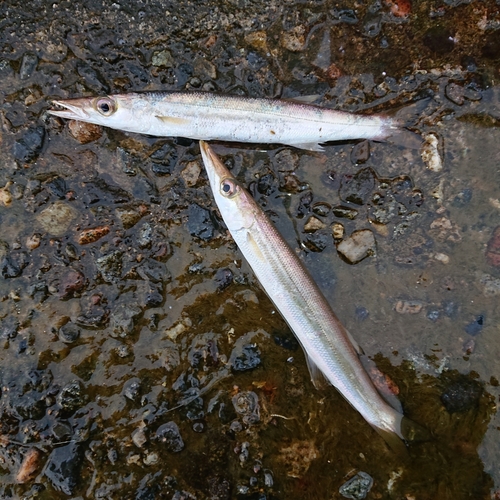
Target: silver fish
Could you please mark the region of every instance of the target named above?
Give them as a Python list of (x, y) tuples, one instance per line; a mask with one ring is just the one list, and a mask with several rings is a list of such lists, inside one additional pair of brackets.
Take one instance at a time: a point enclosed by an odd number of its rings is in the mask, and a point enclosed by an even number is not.
[(354, 139), (388, 140), (413, 147), (419, 147), (421, 140), (415, 141), (415, 134), (401, 127), (399, 119), (381, 115), (361, 115), (338, 111), (304, 103), (307, 97), (295, 101), (222, 95), (205, 92), (179, 92), (164, 91), (126, 94), (63, 100), (54, 100), (53, 104), (61, 108), (49, 110), (52, 115), (101, 125), (115, 129), (155, 136), (182, 137), (204, 140), (234, 141), (238, 142), (284, 144), (308, 150), (322, 151), (320, 144), (332, 141), (342, 141)]
[(215, 154), (207, 143), (200, 141), (201, 152), (215, 200), (222, 216), (233, 238), (264, 289), (296, 336), (305, 352), (313, 382), (321, 373), (387, 442), (397, 452), (405, 448), (402, 439), (413, 440), (423, 438), (427, 432), (390, 406), (380, 395), (360, 362), (359, 349), (334, 313), (323, 295), (300, 260), (248, 192), (243, 188)]

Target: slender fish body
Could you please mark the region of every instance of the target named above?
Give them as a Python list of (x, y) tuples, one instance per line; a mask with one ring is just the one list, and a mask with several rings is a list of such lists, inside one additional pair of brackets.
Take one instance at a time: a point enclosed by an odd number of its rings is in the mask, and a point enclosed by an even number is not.
[(262, 286), (300, 342), (306, 355), (313, 380), (317, 369), (379, 433), (383, 436), (393, 449), (400, 450), (403, 446), (401, 439), (412, 438), (413, 427), (411, 422), (382, 399), (360, 362), (358, 353), (349, 336), (319, 289), (300, 260), (248, 192), (243, 189), (207, 144), (201, 141), (200, 148), (215, 199), (221, 214), (231, 234)]
[(397, 137), (403, 132), (412, 133), (400, 129), (398, 120), (380, 115), (367, 116), (343, 112), (294, 101), (221, 95), (205, 92), (164, 92), (133, 93), (100, 97), (54, 100), (53, 104), (63, 109), (48, 110), (51, 114), (61, 117), (93, 123), (120, 130), (157, 136), (182, 137), (204, 140), (216, 140), (252, 143), (263, 143), (283, 144), (309, 150), (322, 150), (320, 144), (332, 141), (341, 141), (353, 139), (365, 139), (384, 140), (391, 137)]

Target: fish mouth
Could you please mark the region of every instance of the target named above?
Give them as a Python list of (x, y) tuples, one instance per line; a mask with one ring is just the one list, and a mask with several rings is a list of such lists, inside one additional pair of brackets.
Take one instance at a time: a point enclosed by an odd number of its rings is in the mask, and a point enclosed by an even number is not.
[(90, 118), (90, 114), (84, 109), (91, 105), (91, 99), (85, 98), (79, 98), (81, 99), (59, 100), (55, 100), (51, 101), (52, 105), (64, 109), (49, 109), (48, 112), (52, 115), (64, 118), (78, 120), (85, 120)]
[(231, 177), (230, 173), (220, 159), (215, 153), (208, 143), (202, 140), (199, 141), (200, 149), (201, 153), (207, 174), (212, 185), (215, 189), (217, 182), (226, 177)]

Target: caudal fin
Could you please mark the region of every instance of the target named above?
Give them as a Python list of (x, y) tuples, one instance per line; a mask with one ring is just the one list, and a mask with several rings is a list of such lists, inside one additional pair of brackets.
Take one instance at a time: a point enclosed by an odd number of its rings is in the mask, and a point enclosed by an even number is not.
[(401, 107), (387, 113), (387, 114), (393, 121), (393, 126), (387, 132), (386, 141), (396, 145), (411, 149), (420, 149), (424, 141), (420, 135), (408, 129), (417, 129), (417, 123), (421, 117), (423, 112), (430, 102), (430, 98), (426, 98), (406, 106)]
[(408, 458), (409, 456), (406, 444), (417, 442), (428, 441), (431, 437), (430, 433), (423, 427), (403, 415), (399, 414), (398, 417), (399, 422), (396, 425), (399, 429), (392, 431), (372, 425), (374, 429), (384, 440), (395, 453), (403, 458)]

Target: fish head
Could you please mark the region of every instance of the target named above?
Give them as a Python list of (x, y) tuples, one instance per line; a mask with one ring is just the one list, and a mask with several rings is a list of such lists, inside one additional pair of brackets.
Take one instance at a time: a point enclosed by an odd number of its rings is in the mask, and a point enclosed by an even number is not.
[(220, 212), (230, 232), (238, 231), (251, 228), (255, 221), (255, 216), (259, 211), (256, 203), (248, 192), (237, 180), (226, 167), (208, 144), (204, 141), (200, 141), (200, 148), (202, 156), (214, 197)]
[[(143, 103), (144, 101), (134, 100), (135, 93), (130, 94), (114, 95), (95, 97), (89, 97), (60, 100), (53, 100), (52, 103), (56, 108), (48, 111), (52, 115), (64, 118), (81, 121), (123, 130), (128, 130), (128, 124), (133, 125), (133, 131), (147, 133), (148, 125), (149, 121), (144, 119), (144, 111), (141, 107), (137, 106), (137, 102)], [(144, 125), (144, 130), (138, 130), (141, 126), (142, 122)]]

